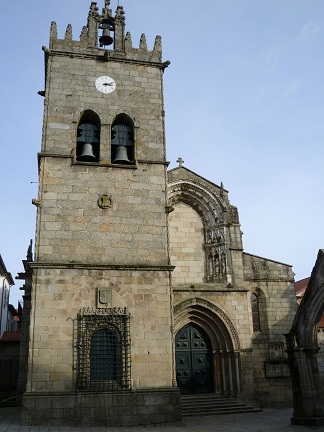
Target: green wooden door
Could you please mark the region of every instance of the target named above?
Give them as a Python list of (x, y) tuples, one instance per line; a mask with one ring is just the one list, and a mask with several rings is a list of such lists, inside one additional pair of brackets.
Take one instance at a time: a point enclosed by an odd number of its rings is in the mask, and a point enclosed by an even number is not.
[(177, 384), (180, 389), (181, 394), (196, 394), (213, 392), (213, 386), (212, 355), (209, 338), (205, 332), (197, 325), (190, 323), (178, 331), (175, 342), (176, 346), (175, 350), (176, 354), (176, 366)]

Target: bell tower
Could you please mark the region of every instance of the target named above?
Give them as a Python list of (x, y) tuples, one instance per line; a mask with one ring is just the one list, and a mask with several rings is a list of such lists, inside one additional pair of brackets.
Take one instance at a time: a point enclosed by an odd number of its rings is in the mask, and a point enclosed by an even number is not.
[(44, 113), (41, 151), (38, 155), (39, 169), (39, 195), (33, 202), (37, 205), (35, 256), (32, 264), (32, 282), (27, 385), (23, 398), (23, 424), (28, 425), (46, 425), (119, 426), (177, 421), (181, 420), (179, 392), (175, 384), (170, 281), (173, 268), (170, 264), (168, 245), (166, 187), (166, 160), (164, 126), (163, 73), (169, 62), (162, 62), (161, 38), (157, 35), (152, 50), (147, 47), (146, 36), (142, 34), (138, 47), (134, 47), (130, 33), (125, 33), (125, 14), (121, 5), (113, 15), (109, 0), (105, 0), (101, 13), (95, 2), (91, 3), (86, 25), (82, 28), (79, 40), (74, 40), (71, 25), (67, 26), (64, 38), (59, 39), (56, 22), (51, 23), (49, 48), (42, 47), (45, 54), (45, 91), (38, 92), (44, 97)]

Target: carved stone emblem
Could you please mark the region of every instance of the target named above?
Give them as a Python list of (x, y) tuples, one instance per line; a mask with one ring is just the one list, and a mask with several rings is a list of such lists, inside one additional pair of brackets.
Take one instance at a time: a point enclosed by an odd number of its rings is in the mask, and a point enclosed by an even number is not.
[(97, 289), (97, 308), (101, 308), (103, 307), (105, 308), (110, 307), (112, 300), (112, 290), (110, 289)]
[(103, 209), (110, 208), (112, 207), (112, 199), (111, 195), (100, 195), (98, 199), (98, 206)]

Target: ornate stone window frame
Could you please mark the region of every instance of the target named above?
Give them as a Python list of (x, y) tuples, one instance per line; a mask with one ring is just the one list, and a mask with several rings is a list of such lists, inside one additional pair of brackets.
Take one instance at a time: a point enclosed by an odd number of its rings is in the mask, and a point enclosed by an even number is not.
[[(125, 308), (108, 308), (104, 309), (88, 308), (84, 308), (79, 311), (76, 321), (75, 350), (76, 390), (81, 392), (94, 391), (117, 391), (130, 390), (131, 384), (130, 337), (130, 315)], [(95, 332), (102, 329), (106, 329), (116, 335), (116, 346), (112, 348), (116, 351), (117, 364), (113, 365), (107, 364), (107, 368), (115, 368), (113, 375), (117, 378), (109, 380), (101, 379), (91, 379), (91, 359), (90, 354), (92, 337)]]

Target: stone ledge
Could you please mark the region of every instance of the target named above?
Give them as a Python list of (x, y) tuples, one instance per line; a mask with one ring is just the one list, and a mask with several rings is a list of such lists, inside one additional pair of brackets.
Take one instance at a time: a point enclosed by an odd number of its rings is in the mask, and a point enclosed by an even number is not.
[(203, 283), (201, 284), (185, 284), (173, 285), (173, 291), (176, 292), (198, 292), (234, 292), (248, 292), (249, 290), (245, 288), (241, 287), (238, 287), (228, 286), (224, 284), (218, 283), (220, 284), (214, 283)]
[(111, 270), (126, 271), (130, 270), (135, 271), (173, 271), (175, 267), (170, 265), (139, 265), (109, 264), (92, 264), (72, 262), (52, 262), (54, 263), (46, 262), (32, 262), (30, 265), (32, 269), (75, 269), (98, 270)]

